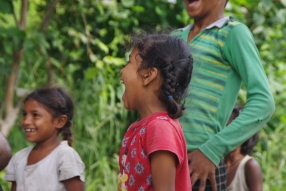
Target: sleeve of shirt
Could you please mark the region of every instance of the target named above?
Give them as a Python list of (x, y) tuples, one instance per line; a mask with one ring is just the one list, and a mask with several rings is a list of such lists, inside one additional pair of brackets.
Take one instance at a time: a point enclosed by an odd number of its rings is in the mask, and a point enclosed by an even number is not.
[(77, 152), (74, 149), (71, 148), (67, 149), (66, 149), (64, 153), (60, 158), (58, 165), (59, 164), (58, 170), (59, 168), (59, 181), (62, 181), (73, 178), (74, 177), (79, 177), (81, 181), (85, 182), (84, 177), (84, 170), (85, 166)]
[(4, 177), (4, 180), (12, 182), (12, 181), (16, 181), (15, 168), (15, 156), (13, 156), (11, 160), (10, 160), (6, 169), (6, 173)]
[(149, 157), (151, 153), (158, 151), (168, 151), (174, 153), (177, 157), (180, 166), (184, 158), (183, 157), (182, 148), (183, 148), (181, 136), (179, 134), (176, 128), (169, 123), (168, 121), (162, 120), (155, 120), (151, 122), (148, 125), (146, 133), (146, 152)]
[[(240, 76), (247, 90), (247, 102), (241, 114), (229, 125), (210, 139), (199, 148), (203, 153), (209, 153), (208, 158), (212, 158), (216, 166), (223, 157), (247, 140), (262, 128), (272, 115), (275, 109), (274, 100), (270, 89), (268, 80), (262, 66), (259, 54), (252, 35), (248, 28), (244, 24), (239, 24), (232, 29), (226, 40), (226, 45), (223, 49), (223, 53), (232, 66)], [(219, 147), (216, 143), (221, 143)]]

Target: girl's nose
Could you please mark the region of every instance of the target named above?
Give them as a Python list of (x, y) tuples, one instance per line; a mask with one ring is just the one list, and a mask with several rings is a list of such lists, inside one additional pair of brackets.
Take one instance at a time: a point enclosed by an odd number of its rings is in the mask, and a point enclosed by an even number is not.
[(26, 116), (24, 116), (21, 122), (21, 124), (23, 127), (28, 125), (31, 124), (31, 120), (29, 116), (28, 118), (27, 114)]

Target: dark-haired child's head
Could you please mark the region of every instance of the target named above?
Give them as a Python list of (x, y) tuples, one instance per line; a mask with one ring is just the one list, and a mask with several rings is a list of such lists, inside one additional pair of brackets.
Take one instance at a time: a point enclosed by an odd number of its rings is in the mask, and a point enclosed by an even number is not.
[(160, 87), (158, 91), (158, 97), (161, 102), (165, 103), (169, 116), (173, 118), (177, 118), (181, 116), (184, 109), (184, 104), (182, 102), (186, 95), (188, 86), (190, 82), (191, 78), (192, 70), (193, 66), (193, 62), (189, 47), (184, 41), (178, 38), (171, 36), (167, 34), (151, 34), (143, 33), (140, 35), (134, 35), (131, 39), (129, 46), (129, 48), (137, 51), (136, 59), (139, 64), (137, 72), (140, 77), (142, 71), (151, 68), (156, 68), (159, 72), (160, 77), (161, 75), (161, 83)]
[[(259, 133), (257, 133), (255, 134), (241, 145), (240, 152), (243, 155), (248, 155), (252, 156), (253, 154), (253, 150), (258, 141), (259, 135)], [(233, 120), (237, 118), (242, 111), (243, 109), (243, 107), (239, 106), (235, 106), (229, 119), (228, 124), (230, 124)]]
[[(38, 89), (34, 91), (25, 98), (24, 103), (26, 108), (26, 103), (34, 103), (35, 106), (42, 106), (51, 116), (52, 120), (57, 118), (61, 118), (60, 125), (57, 132), (62, 134), (64, 140), (67, 140), (70, 147), (72, 143), (71, 135), (72, 137), (72, 133), (70, 128), (72, 124), (72, 120), (74, 112), (74, 105), (72, 100), (66, 92), (60, 88), (56, 88), (50, 87), (52, 88), (44, 88)], [(35, 109), (34, 113), (32, 113), (30, 122), (34, 120), (34, 121), (38, 121), (42, 118), (41, 114), (37, 113), (38, 111)], [(25, 126), (25, 120), (27, 113), (24, 108), (22, 126)], [(36, 124), (31, 124), (30, 126), (34, 127), (36, 132), (37, 130)], [(29, 124), (26, 125), (29, 126)], [(28, 130), (31, 131), (33, 130)]]
[(231, 123), (233, 120), (237, 118), (242, 111), (243, 109), (243, 107), (239, 106), (235, 106), (233, 109), (229, 119), (227, 125)]

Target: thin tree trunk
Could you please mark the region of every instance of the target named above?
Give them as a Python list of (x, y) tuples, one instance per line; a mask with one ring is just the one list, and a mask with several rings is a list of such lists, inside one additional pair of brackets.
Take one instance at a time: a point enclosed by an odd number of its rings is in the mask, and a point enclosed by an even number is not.
[[(15, 91), (18, 75), (20, 68), (20, 63), (22, 58), (23, 52), (23, 45), (22, 43), (14, 53), (13, 55), (12, 72), (8, 75), (6, 83), (4, 99), (5, 111), (4, 115), (1, 114), (1, 116), (4, 116), (4, 119), (0, 119), (0, 130), (5, 137), (8, 135), (12, 127), (18, 116), (21, 103), (21, 98), (16, 105), (14, 102), (15, 102)], [(26, 22), (28, 7), (28, 0), (22, 0), (21, 8), (20, 13), (20, 22), (16, 23), (19, 29), (23, 31), (25, 30), (26, 26)]]

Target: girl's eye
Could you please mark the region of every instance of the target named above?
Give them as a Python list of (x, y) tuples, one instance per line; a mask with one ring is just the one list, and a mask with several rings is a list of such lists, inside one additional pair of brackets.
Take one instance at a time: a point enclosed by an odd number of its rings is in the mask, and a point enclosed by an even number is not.
[(27, 115), (24, 111), (22, 114), (22, 117), (25, 117)]
[(40, 115), (36, 113), (34, 113), (33, 116), (35, 117), (39, 117)]

